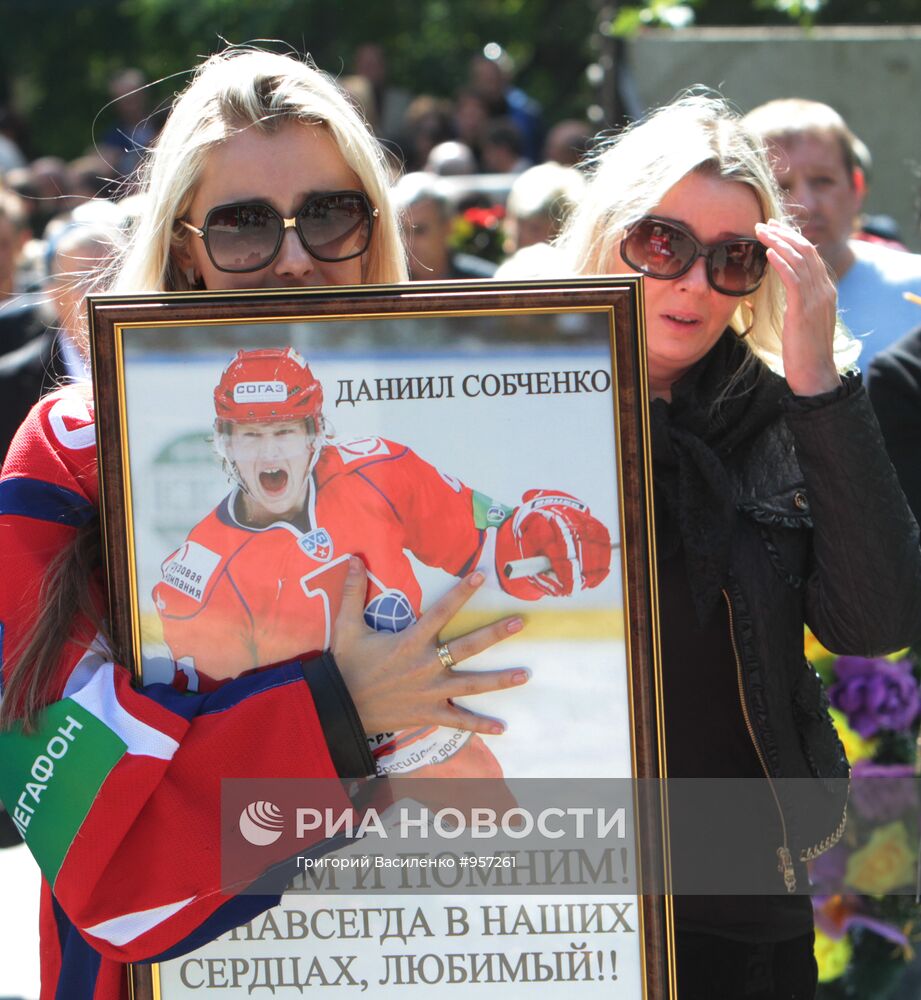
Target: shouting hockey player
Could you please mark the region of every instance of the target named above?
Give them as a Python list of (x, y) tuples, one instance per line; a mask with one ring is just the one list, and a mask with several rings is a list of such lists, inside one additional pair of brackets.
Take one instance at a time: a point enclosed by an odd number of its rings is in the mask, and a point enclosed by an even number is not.
[[(608, 574), (611, 552), (610, 533), (579, 499), (561, 491), (529, 490), (515, 509), (498, 503), (441, 473), (405, 446), (375, 436), (341, 441), (328, 438), (323, 413), (323, 389), (303, 358), (291, 348), (238, 351), (215, 388), (214, 443), (235, 488), (164, 563), (154, 598), (172, 656), (195, 685), (234, 676), (259, 665), (329, 648), (350, 555), (360, 556), (369, 572), (364, 620), (371, 628), (396, 632), (416, 621), (423, 595), (407, 553), (458, 578), (491, 559), (497, 568), (524, 559), (534, 574), (515, 579), (497, 571), (501, 587), (516, 598), (532, 600), (598, 586)], [(445, 762), (471, 738), (469, 732), (430, 728), (425, 731), (370, 737), (380, 773), (402, 773)], [(482, 754), (493, 760), (477, 737)]]

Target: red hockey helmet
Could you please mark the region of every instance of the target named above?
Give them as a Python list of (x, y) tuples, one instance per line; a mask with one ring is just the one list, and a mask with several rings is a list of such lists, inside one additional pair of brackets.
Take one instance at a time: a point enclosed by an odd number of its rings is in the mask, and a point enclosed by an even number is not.
[(298, 419), (312, 420), (315, 430), (322, 426), (323, 393), (321, 385), (313, 375), (303, 357), (292, 348), (239, 351), (225, 369), (214, 391), (215, 412), (218, 420), (234, 423), (264, 423)]

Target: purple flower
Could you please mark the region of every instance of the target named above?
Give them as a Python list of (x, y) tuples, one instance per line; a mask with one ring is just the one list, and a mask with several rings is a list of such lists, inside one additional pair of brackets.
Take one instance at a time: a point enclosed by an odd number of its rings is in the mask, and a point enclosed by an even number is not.
[(861, 912), (860, 907), (865, 904), (865, 899), (851, 895), (817, 895), (812, 898), (816, 927), (832, 939), (839, 940), (853, 927), (862, 927), (903, 948), (909, 946), (909, 940), (901, 929), (891, 924)]
[(855, 808), (862, 817), (872, 822), (886, 824), (900, 818), (907, 818), (916, 814), (918, 809), (917, 782), (912, 765), (878, 764), (860, 760), (853, 765), (850, 795)]
[(809, 870), (810, 880), (813, 886), (827, 893), (842, 892), (847, 861), (850, 852), (844, 842), (839, 842), (810, 863)]
[(907, 660), (893, 662), (885, 659), (871, 659), (841, 656), (835, 663), (836, 681), (828, 691), (832, 705), (846, 713), (850, 725), (864, 738), (870, 738), (882, 729), (901, 730), (911, 726), (921, 708), (918, 685), (911, 671), (911, 663)]

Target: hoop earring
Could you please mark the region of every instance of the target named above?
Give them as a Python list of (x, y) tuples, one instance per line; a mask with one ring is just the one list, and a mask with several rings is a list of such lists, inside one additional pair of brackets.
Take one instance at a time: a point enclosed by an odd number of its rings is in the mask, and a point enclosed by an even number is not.
[(741, 311), (744, 306), (748, 309), (750, 316), (748, 324), (744, 330), (738, 331), (733, 328), (733, 331), (738, 339), (745, 339), (752, 330), (755, 324), (756, 317), (753, 305), (749, 301), (745, 301), (739, 305), (738, 315), (741, 320)]

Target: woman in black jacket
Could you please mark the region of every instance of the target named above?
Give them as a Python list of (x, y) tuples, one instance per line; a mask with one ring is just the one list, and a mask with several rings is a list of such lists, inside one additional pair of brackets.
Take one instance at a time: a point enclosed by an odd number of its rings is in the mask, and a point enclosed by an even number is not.
[(560, 242), (571, 269), (584, 274), (632, 271), (644, 274), (648, 380), (650, 388), (661, 634), (665, 687), (666, 755), (663, 770), (669, 778), (748, 779), (746, 801), (718, 812), (696, 812), (673, 834), (679, 994), (683, 1000), (720, 997), (809, 998), (815, 991), (812, 920), (803, 864), (834, 844), (843, 832), (848, 769), (817, 675), (803, 658), (804, 622), (830, 650), (872, 656), (904, 646), (921, 632), (921, 566), (917, 526), (905, 505), (858, 377), (839, 375), (856, 353), (836, 332), (836, 291), (815, 248), (784, 220), (779, 194), (763, 150), (722, 100), (691, 95), (657, 112), (596, 152), (587, 191)]

